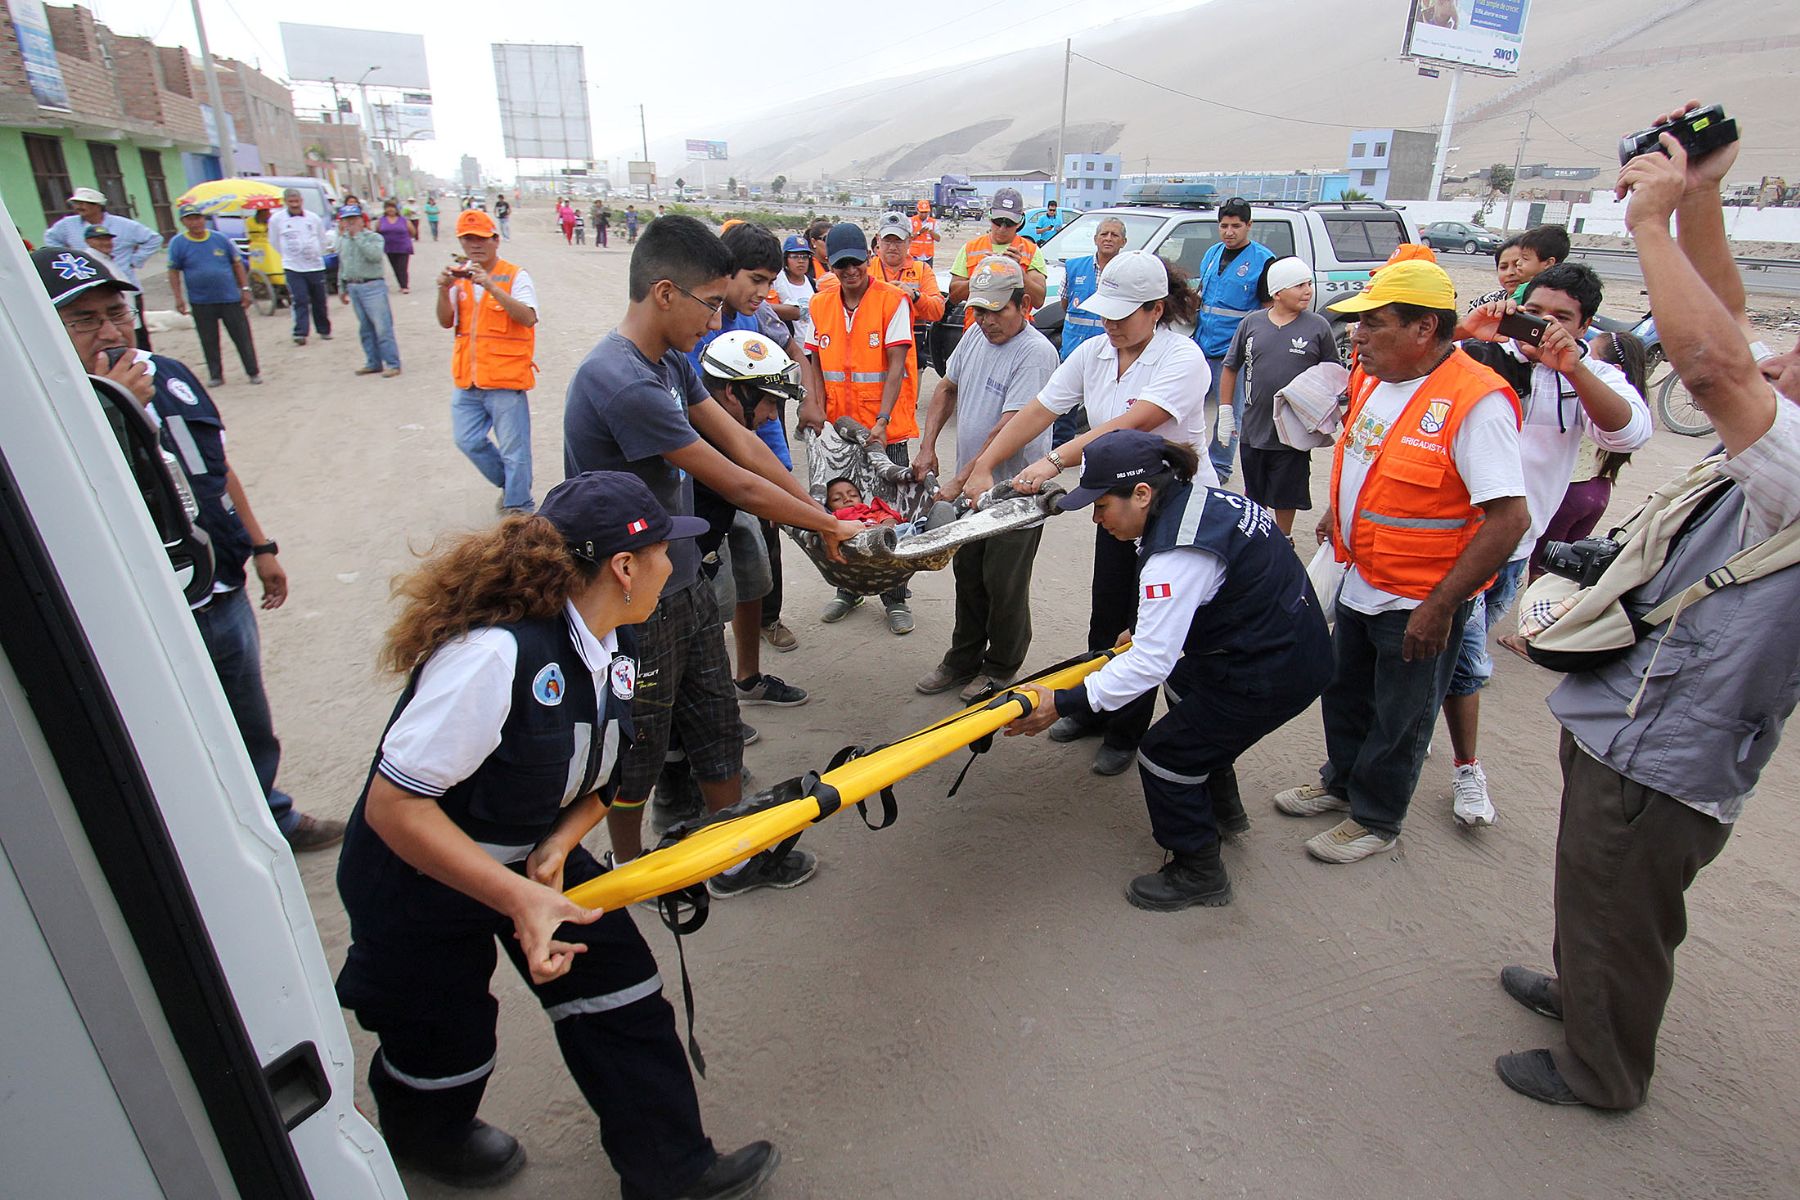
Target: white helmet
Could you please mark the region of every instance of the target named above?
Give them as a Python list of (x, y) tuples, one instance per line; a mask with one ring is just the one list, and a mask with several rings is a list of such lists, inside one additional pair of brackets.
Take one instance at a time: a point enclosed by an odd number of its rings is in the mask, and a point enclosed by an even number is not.
[(748, 330), (734, 330), (722, 334), (707, 345), (701, 356), (702, 370), (707, 377), (724, 382), (740, 383), (779, 397), (800, 400), (805, 397), (800, 383), (800, 368), (779, 345), (757, 332)]

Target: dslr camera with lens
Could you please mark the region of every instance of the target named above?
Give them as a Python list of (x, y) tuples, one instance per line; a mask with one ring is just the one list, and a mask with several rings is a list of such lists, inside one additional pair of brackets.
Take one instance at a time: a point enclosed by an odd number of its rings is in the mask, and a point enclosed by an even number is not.
[(1620, 553), (1621, 543), (1609, 537), (1588, 537), (1572, 543), (1554, 541), (1546, 542), (1542, 561), (1546, 571), (1571, 580), (1583, 588), (1595, 584)]
[(1698, 157), (1738, 140), (1739, 134), (1736, 120), (1726, 117), (1722, 106), (1714, 104), (1697, 109), (1675, 119), (1623, 137), (1619, 144), (1619, 155), (1622, 166), (1635, 157), (1653, 152), (1666, 154), (1659, 139), (1663, 132), (1671, 133), (1691, 157)]

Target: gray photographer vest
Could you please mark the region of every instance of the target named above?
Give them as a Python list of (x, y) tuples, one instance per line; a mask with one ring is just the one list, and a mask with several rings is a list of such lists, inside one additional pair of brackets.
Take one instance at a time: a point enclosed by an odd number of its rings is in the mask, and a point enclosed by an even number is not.
[[(1592, 755), (1631, 780), (1658, 789), (1723, 822), (1734, 821), (1779, 742), (1784, 723), (1800, 697), (1800, 570), (1789, 568), (1750, 582), (1724, 587), (1683, 609), (1676, 620), (1647, 632), (1622, 658), (1596, 670), (1568, 675), (1548, 699), (1552, 713)], [(1635, 619), (1688, 587), (1744, 549), (1745, 497), (1735, 484), (1679, 538), (1661, 571), (1623, 600)]]

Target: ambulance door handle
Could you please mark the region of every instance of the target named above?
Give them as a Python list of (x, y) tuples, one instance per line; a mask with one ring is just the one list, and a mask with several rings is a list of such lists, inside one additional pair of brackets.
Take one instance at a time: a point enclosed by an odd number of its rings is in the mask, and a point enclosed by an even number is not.
[(315, 1044), (308, 1040), (294, 1046), (267, 1065), (263, 1071), (266, 1083), (286, 1131), (291, 1132), (306, 1119), (324, 1107), (331, 1094), (331, 1089)]

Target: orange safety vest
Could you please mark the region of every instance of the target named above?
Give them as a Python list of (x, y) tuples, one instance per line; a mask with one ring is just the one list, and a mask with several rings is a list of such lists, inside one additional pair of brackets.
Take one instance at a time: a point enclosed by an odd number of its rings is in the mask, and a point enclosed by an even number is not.
[(1356, 501), (1349, 545), (1341, 537), (1342, 515), (1338, 509), (1344, 452), (1360, 411), (1380, 381), (1355, 370), (1350, 381), (1350, 405), (1334, 453), (1329, 496), (1333, 507), (1329, 532), (1337, 561), (1354, 564), (1371, 587), (1421, 601), (1443, 580), (1477, 532), (1483, 519), (1456, 467), (1451, 447), (1459, 427), (1481, 398), (1498, 391), (1513, 405), (1516, 421), (1522, 421), (1520, 402), (1511, 387), (1496, 373), (1457, 349), (1420, 384), (1377, 450)]
[(929, 235), (936, 231), (937, 225), (935, 219), (916, 215), (912, 216), (912, 239), (908, 251), (914, 258), (921, 259), (933, 258), (938, 243)]
[[(903, 291), (872, 277), (855, 312), (847, 315), (839, 288), (816, 293), (810, 304), (817, 358), (824, 380), (826, 419), (834, 421), (845, 414), (871, 428), (879, 415), (887, 374), (886, 329), (906, 299)], [(887, 427), (890, 442), (919, 436), (916, 415), (917, 377), (916, 348), (909, 343), (904, 367), (905, 375)]]
[(946, 306), (943, 295), (937, 284), (934, 271), (911, 257), (898, 271), (891, 273), (877, 254), (869, 259), (868, 270), (871, 278), (892, 284), (909, 283), (917, 285), (919, 292), (918, 298), (912, 302), (914, 324), (935, 322), (943, 317)]
[[(985, 258), (993, 254), (1006, 253), (1006, 249), (998, 249), (993, 245), (990, 234), (984, 234), (966, 243), (964, 250), (968, 277), (972, 278)], [(1030, 270), (1029, 263), (1036, 255), (1038, 248), (1034, 242), (1020, 234), (1015, 234), (1012, 242), (1006, 245), (1021, 244), (1027, 251), (1020, 266), (1026, 271)], [(965, 308), (965, 329), (973, 328), (977, 310), (973, 308)], [(1027, 302), (1024, 315), (1029, 320), (1034, 310)]]
[[(536, 367), (534, 361), (535, 327), (517, 324), (491, 294), (484, 293), (477, 302), (474, 283), (460, 279), (453, 290), (456, 317), (452, 367), (456, 387), (524, 391), (534, 387)], [(499, 259), (489, 273), (490, 292), (496, 290), (510, 295), (519, 267)]]

